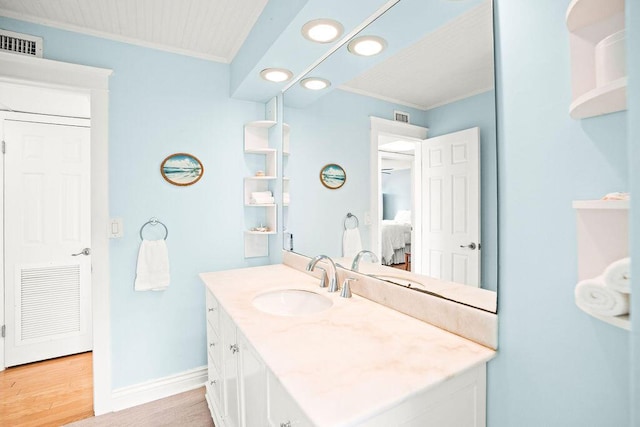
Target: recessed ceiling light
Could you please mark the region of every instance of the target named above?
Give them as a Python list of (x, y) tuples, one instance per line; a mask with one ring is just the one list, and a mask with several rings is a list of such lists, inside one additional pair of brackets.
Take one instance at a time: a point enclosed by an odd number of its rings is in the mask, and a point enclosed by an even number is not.
[(307, 89), (314, 90), (321, 90), (329, 87), (331, 83), (327, 80), (322, 78), (312, 77), (301, 80), (300, 84)]
[(344, 28), (339, 22), (329, 19), (315, 19), (304, 24), (301, 31), (302, 31), (303, 36), (309, 40), (320, 43), (329, 43), (336, 40), (343, 34)]
[(378, 54), (384, 50), (387, 45), (386, 41), (382, 38), (377, 36), (360, 36), (362, 37), (357, 37), (351, 40), (348, 45), (348, 50), (352, 53), (363, 56), (372, 56)]
[(293, 73), (287, 69), (277, 68), (266, 68), (260, 72), (261, 77), (266, 80), (273, 82), (283, 82), (287, 81), (293, 77)]

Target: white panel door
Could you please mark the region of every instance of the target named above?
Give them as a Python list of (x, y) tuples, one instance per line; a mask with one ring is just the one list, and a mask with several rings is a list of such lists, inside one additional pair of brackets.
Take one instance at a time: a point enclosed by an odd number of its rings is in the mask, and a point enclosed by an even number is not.
[(10, 366), (92, 350), (90, 231), (90, 128), (84, 127), (4, 120), (4, 140), (6, 144), (5, 163), (5, 312), (6, 324), (5, 365)]
[(480, 286), (480, 166), (479, 151), (480, 129), (477, 127), (441, 136), (427, 139), (422, 142), (422, 156), (421, 167), (423, 196), (422, 197), (422, 270), (424, 274), (444, 280), (475, 286)]

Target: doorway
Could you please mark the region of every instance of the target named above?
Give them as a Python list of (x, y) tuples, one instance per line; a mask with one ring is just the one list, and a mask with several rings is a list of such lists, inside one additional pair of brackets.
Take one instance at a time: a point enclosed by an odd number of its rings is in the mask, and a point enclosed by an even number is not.
[[(52, 115), (91, 118), (91, 265), (92, 293), (91, 297), (93, 348), (91, 355), (93, 370), (93, 390), (94, 414), (99, 415), (112, 411), (111, 383), (110, 338), (109, 240), (105, 230), (109, 221), (108, 196), (108, 145), (109, 78), (111, 70), (16, 55), (1, 55), (0, 61), (0, 115), (3, 119), (12, 115), (21, 118), (29, 112)], [(77, 103), (74, 111), (68, 111), (70, 104), (65, 97), (72, 96), (83, 96), (83, 102)], [(0, 370), (4, 369), (5, 339), (0, 339)], [(4, 320), (4, 292), (0, 292), (0, 318)], [(0, 265), (0, 277), (4, 277), (3, 266)], [(0, 256), (4, 258), (3, 249), (0, 246)]]

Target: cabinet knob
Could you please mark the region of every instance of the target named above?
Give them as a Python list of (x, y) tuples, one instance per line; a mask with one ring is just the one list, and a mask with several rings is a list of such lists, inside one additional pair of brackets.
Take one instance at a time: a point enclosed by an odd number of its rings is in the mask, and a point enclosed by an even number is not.
[(208, 308), (208, 312), (214, 312), (215, 310), (215, 308)]
[(212, 386), (216, 384), (217, 384), (217, 380), (211, 380), (210, 382), (210, 386), (211, 384)]
[(237, 344), (232, 344), (234, 345), (230, 345), (229, 350), (230, 348), (230, 351), (234, 354), (238, 352), (239, 350), (239, 348)]
[(284, 422), (280, 423), (280, 427), (291, 427), (291, 421), (286, 421), (288, 422)]
[(215, 345), (215, 343), (214, 342), (210, 342), (209, 345), (209, 347), (214, 347)]

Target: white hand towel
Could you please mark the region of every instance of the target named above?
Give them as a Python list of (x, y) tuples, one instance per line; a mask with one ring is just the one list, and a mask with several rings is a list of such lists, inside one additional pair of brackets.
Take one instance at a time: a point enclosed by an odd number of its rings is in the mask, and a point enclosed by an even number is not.
[(143, 240), (140, 246), (137, 263), (136, 276), (134, 287), (135, 291), (160, 290), (164, 290), (169, 286), (170, 278), (168, 252), (165, 240)]
[(273, 204), (275, 201), (274, 197), (266, 197), (263, 196), (259, 197), (252, 197), (250, 201), (251, 204)]
[(353, 257), (362, 250), (362, 246), (360, 233), (358, 228), (354, 228), (352, 229), (345, 229), (343, 236), (343, 257)]
[(251, 197), (253, 198), (272, 197), (273, 195), (271, 191), (263, 191), (261, 192), (251, 192)]
[(605, 270), (603, 274), (603, 280), (606, 286), (616, 291), (627, 294), (631, 293), (631, 263), (630, 258), (624, 258), (610, 264)]
[(609, 288), (605, 285), (601, 276), (594, 278), (580, 281), (575, 288), (575, 303), (581, 308), (599, 315), (606, 316), (616, 316), (629, 313), (629, 295), (618, 292)]

